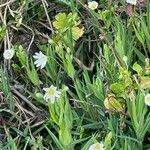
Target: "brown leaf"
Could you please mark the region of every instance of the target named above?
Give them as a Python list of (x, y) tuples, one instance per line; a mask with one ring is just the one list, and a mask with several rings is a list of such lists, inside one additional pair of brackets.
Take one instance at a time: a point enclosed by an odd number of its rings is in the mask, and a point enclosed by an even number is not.
[(138, 6), (141, 7), (146, 7), (146, 0), (138, 0)]
[(132, 16), (134, 10), (134, 6), (130, 4), (127, 4), (126, 9), (126, 13), (127, 15)]

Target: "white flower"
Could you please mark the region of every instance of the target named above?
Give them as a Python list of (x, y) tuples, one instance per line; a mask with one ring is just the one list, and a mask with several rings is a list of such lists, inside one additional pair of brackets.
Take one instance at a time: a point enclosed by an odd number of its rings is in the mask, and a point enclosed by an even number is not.
[(13, 48), (9, 49), (5, 51), (4, 51), (3, 55), (4, 59), (8, 59), (7, 60), (11, 59), (14, 55), (15, 52)]
[(126, 2), (132, 5), (136, 5), (137, 1), (138, 0), (126, 0)]
[(44, 68), (47, 62), (47, 56), (45, 55), (40, 51), (39, 53), (35, 53), (35, 55), (33, 57), (37, 60), (33, 63), (37, 66), (35, 67), (40, 67), (41, 69)]
[(54, 103), (57, 97), (58, 98), (59, 98), (61, 93), (60, 91), (57, 91), (57, 87), (55, 87), (52, 85), (48, 88), (43, 88), (43, 89), (46, 93), (45, 92), (44, 98), (46, 101), (50, 100), (52, 104), (53, 103)]
[(94, 144), (89, 147), (89, 150), (104, 150), (104, 144), (102, 143), (98, 143), (98, 142)]
[(88, 8), (89, 8), (93, 10), (97, 9), (98, 5), (99, 4), (95, 1), (91, 1), (93, 2), (88, 2)]
[(144, 100), (146, 105), (150, 106), (150, 94), (148, 94), (146, 95)]

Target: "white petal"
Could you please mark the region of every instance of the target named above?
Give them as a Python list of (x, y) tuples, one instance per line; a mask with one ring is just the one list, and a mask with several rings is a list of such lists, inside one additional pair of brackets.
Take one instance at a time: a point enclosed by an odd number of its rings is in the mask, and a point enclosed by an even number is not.
[(39, 53), (36, 52), (34, 56), (32, 57), (36, 59), (34, 63), (36, 66), (36, 67), (40, 67), (41, 69), (44, 68), (47, 62), (47, 56), (45, 55), (40, 51)]
[(52, 85), (49, 87), (52, 88), (53, 90), (53, 88), (57, 89), (57, 87), (55, 87)]
[(126, 0), (127, 3), (134, 5), (136, 5), (137, 1), (138, 0)]
[(50, 88), (43, 88), (43, 90), (47, 92), (49, 89)]
[(41, 65), (41, 69), (45, 67), (46, 63), (42, 63)]
[(50, 100), (53, 105), (55, 101), (55, 98), (53, 96)]
[(37, 63), (36, 65), (37, 69), (40, 65), (40, 63)]
[(33, 58), (38, 59), (39, 57), (37, 55), (33, 55)]
[(146, 95), (144, 100), (146, 105), (150, 106), (150, 99), (149, 101), (150, 97), (150, 94), (148, 94)]
[(42, 55), (44, 54), (40, 51), (39, 54)]
[(33, 62), (35, 63), (33, 64), (38, 64), (40, 62), (37, 60)]
[(44, 67), (41, 63), (40, 67), (41, 65), (40, 69), (43, 69)]
[(56, 91), (58, 92), (56, 93), (60, 95), (62, 93), (60, 91)]

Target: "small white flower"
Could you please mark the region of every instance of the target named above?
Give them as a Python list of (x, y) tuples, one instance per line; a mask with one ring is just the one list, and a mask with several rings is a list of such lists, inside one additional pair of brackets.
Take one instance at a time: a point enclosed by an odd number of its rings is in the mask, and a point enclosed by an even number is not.
[(146, 95), (144, 100), (146, 105), (150, 106), (150, 94), (148, 94)]
[(37, 66), (35, 67), (40, 67), (41, 69), (44, 68), (47, 62), (47, 56), (45, 55), (40, 51), (39, 53), (35, 53), (35, 55), (33, 57), (37, 60), (33, 63)]
[(89, 147), (89, 150), (104, 150), (104, 144), (102, 143), (98, 143), (98, 142), (94, 144)]
[(137, 1), (138, 0), (126, 0), (126, 2), (132, 5), (136, 5)]
[(95, 1), (90, 1), (92, 2), (88, 2), (88, 8), (92, 9), (93, 10), (97, 9), (98, 5), (99, 4)]
[(43, 89), (46, 93), (45, 92), (44, 98), (46, 101), (50, 100), (52, 104), (53, 103), (54, 103), (57, 97), (58, 98), (59, 98), (61, 93), (60, 91), (57, 91), (57, 87), (55, 87), (52, 85), (48, 88), (43, 88)]
[(3, 55), (4, 59), (8, 59), (7, 60), (11, 59), (14, 55), (15, 52), (13, 48), (9, 49), (5, 51), (4, 51)]

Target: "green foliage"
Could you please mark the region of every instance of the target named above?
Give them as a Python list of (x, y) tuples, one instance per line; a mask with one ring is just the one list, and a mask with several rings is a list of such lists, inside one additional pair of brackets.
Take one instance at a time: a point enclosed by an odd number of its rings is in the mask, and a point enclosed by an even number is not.
[(113, 6), (112, 9), (111, 7), (108, 11), (108, 9), (101, 11), (102, 10), (98, 10), (98, 18), (103, 21), (104, 21), (105, 27), (108, 28), (109, 28), (112, 22), (112, 18), (114, 10)]
[(143, 70), (141, 66), (139, 64), (135, 63), (133, 65), (133, 70), (135, 70), (137, 72), (139, 76), (142, 75)]
[(27, 54), (21, 45), (15, 47), (16, 51), (16, 55), (18, 58), (20, 62), (22, 67), (25, 68), (27, 66), (28, 60), (28, 55)]
[(6, 27), (4, 26), (0, 26), (0, 40), (3, 39), (6, 33)]
[(68, 14), (64, 13), (60, 13), (56, 15), (55, 18), (55, 22), (54, 20), (53, 25), (56, 29), (56, 38), (57, 36), (59, 37), (60, 35), (60, 38), (64, 38), (64, 39), (66, 43), (68, 39), (67, 36), (68, 32), (69, 32), (71, 31), (72, 36), (71, 34), (73, 40), (76, 41), (82, 36), (84, 32), (84, 28), (82, 28), (84, 27), (80, 28), (78, 26), (80, 23), (80, 19), (78, 15), (76, 14), (78, 13), (70, 13)]
[(56, 15), (55, 18), (56, 21), (53, 22), (54, 27), (58, 30), (62, 32), (64, 32), (69, 28), (74, 27), (72, 26), (76, 26), (80, 24), (80, 20), (77, 14), (75, 13), (76, 14), (70, 13), (68, 15), (64, 13), (60, 13)]
[(38, 75), (37, 70), (36, 70), (32, 60), (31, 61), (31, 67), (30, 67), (28, 62), (26, 68), (27, 74), (28, 76), (31, 81), (34, 85), (39, 86), (40, 85), (40, 81)]
[(143, 93), (139, 93), (136, 97), (132, 102), (127, 101), (128, 111), (129, 114), (131, 118), (131, 124), (140, 143), (139, 144), (140, 148), (144, 147), (143, 146), (142, 142), (144, 139), (144, 137), (146, 133), (149, 129), (150, 125), (150, 118), (147, 108), (144, 103), (144, 97)]
[[(150, 61), (149, 57), (150, 53), (150, 3), (148, 0), (146, 9), (133, 9), (133, 15), (129, 16), (125, 15), (124, 6), (125, 2), (109, 1), (104, 0), (98, 1), (98, 7), (94, 11), (87, 7), (89, 1), (81, 0), (72, 1), (68, 0), (52, 0), (30, 1), (24, 0), (19, 2), (15, 1), (0, 4), (0, 59), (0, 98), (1, 102), (0, 113), (0, 149), (25, 150), (89, 150), (89, 147), (94, 144), (102, 144), (105, 150), (137, 150), (149, 149), (150, 116), (149, 110), (150, 102), (149, 98), (150, 86)], [(12, 59), (4, 59), (3, 52), (12, 48), (16, 51)], [(45, 60), (43, 67), (39, 65)], [(40, 64), (35, 64), (40, 61)]]
[(2, 90), (7, 102), (7, 104), (9, 107), (12, 112), (14, 109), (14, 102), (13, 97), (11, 92), (11, 88), (9, 82), (7, 73), (5, 73), (3, 69), (0, 69), (0, 80), (1, 78), (0, 85), (0, 90)]
[(73, 139), (72, 138), (71, 131), (73, 123), (73, 118), (70, 105), (69, 104), (66, 94), (66, 91), (64, 90), (62, 90), (62, 94), (60, 99), (59, 99), (57, 103), (53, 104), (51, 104), (51, 102), (48, 103), (49, 111), (53, 121), (58, 125), (59, 129), (58, 133), (59, 135), (59, 139), (62, 144), (64, 147), (64, 149), (70, 150), (68, 149), (73, 149), (73, 144), (71, 147), (71, 145), (73, 141), (72, 141)]
[[(21, 46), (17, 46), (15, 47), (16, 51), (16, 55), (18, 58), (21, 65), (21, 68), (24, 68), (26, 70), (28, 78), (29, 78), (34, 85), (39, 86), (40, 84), (40, 82), (37, 71), (35, 68), (34, 64), (32, 60), (30, 62), (29, 59), (28, 55), (24, 48)], [(15, 68), (15, 65), (14, 66)]]

